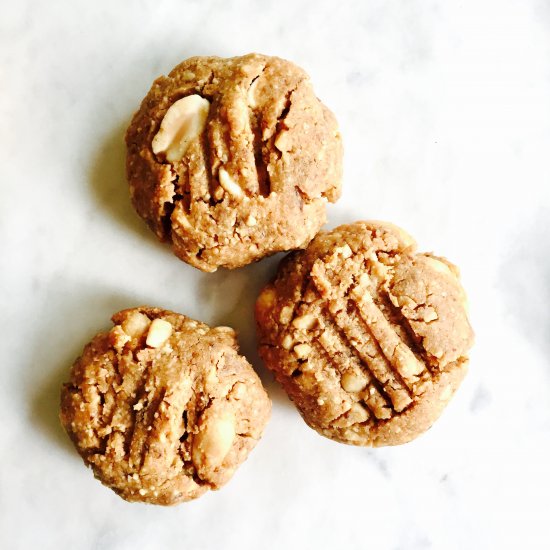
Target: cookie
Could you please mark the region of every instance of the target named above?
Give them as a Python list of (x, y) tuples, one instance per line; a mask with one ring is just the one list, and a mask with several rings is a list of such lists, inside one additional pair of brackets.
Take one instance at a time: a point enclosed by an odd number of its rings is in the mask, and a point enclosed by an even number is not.
[(204, 271), (215, 271), (218, 267), (237, 268), (274, 253), (306, 246), (325, 222), (327, 201), (335, 203), (341, 192), (342, 146), (335, 117), (316, 97), (307, 74), (288, 60), (256, 54), (233, 58), (195, 57), (188, 59), (154, 82), (127, 130), (127, 172), (132, 202), (138, 213), (162, 241), (170, 242), (174, 252), (180, 259)]
[(410, 441), (429, 428), (439, 416), (466, 374), (468, 352), (473, 342), (473, 333), (467, 317), (465, 294), (459, 281), (457, 268), (445, 259), (426, 253), (418, 253), (413, 239), (402, 230), (391, 224), (379, 222), (358, 222), (318, 234), (306, 250), (289, 254), (281, 263), (275, 280), (262, 291), (256, 305), (260, 355), (296, 405), (308, 425), (326, 437), (348, 444), (371, 446), (395, 445)]
[(110, 331), (98, 334), (84, 349), (72, 368), (69, 382), (62, 387), (60, 420), (86, 464), (91, 466), (96, 477), (126, 500), (169, 505), (197, 498), (210, 489), (217, 489), (226, 483), (259, 440), (270, 415), (271, 403), (259, 379), (246, 359), (239, 354), (234, 331), (227, 327), (212, 328), (179, 314), (156, 308), (141, 307), (117, 312), (112, 318), (114, 326)]

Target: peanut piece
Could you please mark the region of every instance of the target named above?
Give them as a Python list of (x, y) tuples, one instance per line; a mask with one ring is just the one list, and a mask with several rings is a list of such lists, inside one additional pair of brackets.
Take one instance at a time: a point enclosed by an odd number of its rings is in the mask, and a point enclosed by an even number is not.
[(313, 348), (308, 344), (304, 343), (295, 346), (293, 350), (296, 355), (299, 359), (303, 359), (307, 357)]
[(147, 335), (146, 344), (151, 347), (157, 348), (161, 346), (170, 336), (172, 332), (173, 328), (169, 322), (162, 319), (155, 319), (151, 324)]
[(292, 318), (293, 310), (292, 306), (284, 306), (281, 310), (280, 312), (279, 319), (280, 322), (285, 324), (289, 323)]
[(285, 350), (289, 350), (294, 342), (292, 338), (289, 334), (286, 334), (283, 339), (282, 342), (282, 346)]
[(345, 259), (351, 257), (353, 253), (351, 249), (347, 243), (342, 246), (335, 249), (335, 252), (340, 255)]
[(221, 465), (231, 448), (236, 434), (236, 420), (234, 416), (231, 412), (226, 412), (220, 416), (211, 418), (202, 426), (202, 430), (196, 435), (193, 442), (192, 453), (193, 463), (198, 467), (206, 466), (215, 467)]
[(367, 383), (365, 378), (358, 375), (349, 371), (342, 374), (341, 379), (341, 385), (343, 389), (347, 392), (356, 393), (362, 391), (366, 387)]
[(294, 319), (292, 323), (293, 326), (298, 329), (302, 329), (306, 330), (315, 327), (317, 323), (317, 320), (315, 316), (311, 314), (305, 314)]
[(195, 94), (183, 98), (175, 102), (167, 111), (163, 119), (159, 130), (152, 141), (152, 149), (156, 156), (163, 153), (168, 162), (177, 162), (182, 160), (191, 142), (203, 133), (210, 107), (210, 102), (199, 95)]
[(219, 173), (219, 181), (222, 188), (228, 193), (234, 197), (238, 199), (243, 199), (244, 193), (240, 186), (230, 177), (228, 173), (224, 168), (220, 168)]
[(245, 224), (250, 227), (252, 227), (256, 225), (257, 224), (257, 220), (251, 213), (245, 221)]
[(149, 318), (146, 315), (139, 312), (134, 312), (131, 316), (125, 319), (121, 325), (124, 332), (128, 335), (133, 338), (138, 338), (142, 336), (148, 328), (151, 322)]

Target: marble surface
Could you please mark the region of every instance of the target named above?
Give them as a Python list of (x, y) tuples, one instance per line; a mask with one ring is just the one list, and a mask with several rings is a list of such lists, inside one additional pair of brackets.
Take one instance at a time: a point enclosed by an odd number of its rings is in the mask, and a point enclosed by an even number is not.
[[(0, 446), (0, 547), (4, 549), (114, 549), (369, 548), (384, 550), (550, 548), (550, 253), (550, 4), (544, 0), (385, 1), (244, 1), (36, 2), (0, 2), (0, 283), (1, 287)], [(423, 249), (446, 255), (461, 266), (477, 337), (468, 378), (438, 423), (425, 436), (403, 447), (372, 450), (334, 444), (311, 431), (262, 367), (255, 352), (252, 307), (256, 292), (272, 274), (279, 256), (234, 272), (203, 274), (183, 264), (153, 238), (130, 208), (124, 179), (122, 135), (130, 117), (153, 79), (186, 57), (199, 54), (234, 55), (256, 50), (289, 58), (308, 69), (318, 94), (337, 114), (345, 141), (345, 183), (343, 199), (329, 209), (330, 226), (362, 218), (390, 219), (411, 231)], [(265, 381), (274, 403), (273, 416), (263, 440), (229, 485), (194, 502), (169, 509), (126, 503), (95, 481), (73, 450), (57, 421), (58, 390), (74, 357), (97, 330), (108, 326), (111, 312), (140, 303), (158, 304), (210, 322), (232, 325), (240, 331), (241, 346)]]

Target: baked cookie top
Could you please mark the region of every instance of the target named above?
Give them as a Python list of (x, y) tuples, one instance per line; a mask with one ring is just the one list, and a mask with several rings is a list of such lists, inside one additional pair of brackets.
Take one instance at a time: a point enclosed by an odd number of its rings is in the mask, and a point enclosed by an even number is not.
[(260, 355), (295, 403), (307, 423), (321, 434), (344, 443), (379, 446), (405, 443), (430, 427), (454, 393), (466, 372), (467, 354), (473, 342), (473, 333), (467, 317), (465, 294), (459, 282), (457, 268), (446, 259), (425, 253), (417, 253), (415, 241), (402, 230), (391, 224), (379, 222), (358, 222), (318, 234), (306, 250), (289, 254), (281, 263), (275, 280), (262, 291), (256, 305)]
[(235, 58), (195, 57), (188, 59), (154, 82), (127, 130), (127, 172), (132, 201), (137, 211), (161, 240), (170, 241), (176, 256), (203, 271), (213, 271), (220, 266), (234, 269), (276, 252), (303, 247), (312, 239), (324, 222), (326, 203), (337, 201), (341, 190), (342, 147), (335, 117), (316, 97), (307, 74), (291, 62), (275, 57), (251, 54)]
[(71, 369), (70, 380), (62, 389), (60, 419), (85, 463), (92, 467), (96, 477), (126, 500), (168, 505), (196, 498), (209, 489), (217, 489), (227, 482), (260, 438), (270, 413), (270, 401), (253, 369), (243, 356), (239, 355), (234, 331), (227, 327), (212, 328), (179, 314), (149, 306), (120, 311), (111, 317), (115, 326), (109, 331), (98, 334), (86, 347)]

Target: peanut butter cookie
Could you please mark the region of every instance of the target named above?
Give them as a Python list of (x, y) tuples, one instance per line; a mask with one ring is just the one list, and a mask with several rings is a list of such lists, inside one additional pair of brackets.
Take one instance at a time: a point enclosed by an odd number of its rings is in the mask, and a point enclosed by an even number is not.
[(197, 498), (209, 489), (218, 489), (229, 480), (260, 438), (270, 413), (270, 401), (257, 376), (245, 358), (239, 355), (234, 331), (227, 327), (212, 328), (179, 314), (149, 306), (117, 312), (112, 318), (115, 326), (108, 332), (98, 334), (88, 345), (72, 367), (70, 381), (62, 388), (60, 419), (85, 463), (92, 467), (96, 477), (126, 500), (169, 505)]
[(467, 353), (473, 342), (473, 333), (467, 317), (465, 294), (459, 282), (457, 268), (445, 259), (431, 254), (417, 253), (414, 240), (402, 230), (388, 223), (374, 222), (358, 222), (318, 234), (306, 250), (289, 254), (282, 262), (275, 280), (263, 290), (256, 305), (261, 357), (295, 403), (306, 422), (321, 434), (337, 441), (357, 445), (379, 446), (400, 444), (411, 440), (429, 428), (442, 412), (466, 373)]
[(256, 53), (234, 58), (198, 57), (188, 59), (154, 82), (127, 130), (127, 173), (132, 201), (138, 213), (162, 241), (170, 241), (175, 254), (184, 261), (204, 271), (215, 271), (218, 267), (237, 268), (277, 252), (306, 246), (325, 221), (326, 201), (336, 202), (341, 192), (342, 147), (335, 117), (316, 97), (307, 74), (289, 61)]

